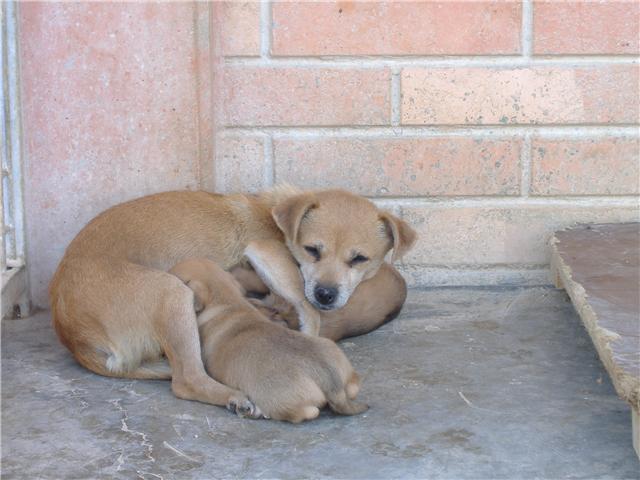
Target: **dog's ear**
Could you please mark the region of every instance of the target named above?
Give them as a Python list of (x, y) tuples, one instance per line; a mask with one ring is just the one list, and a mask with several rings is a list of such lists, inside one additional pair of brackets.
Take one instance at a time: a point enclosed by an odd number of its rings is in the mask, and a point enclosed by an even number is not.
[(392, 243), (393, 252), (391, 260), (392, 262), (403, 257), (413, 246), (417, 238), (416, 232), (406, 222), (387, 212), (381, 212), (380, 218), (383, 223), (386, 233), (389, 237)]
[(194, 308), (196, 313), (200, 313), (204, 308), (207, 296), (208, 296), (208, 289), (205, 284), (198, 280), (189, 280), (185, 282), (187, 286), (193, 290), (194, 294)]
[(272, 216), (280, 230), (284, 233), (286, 240), (292, 243), (296, 241), (300, 224), (305, 215), (312, 209), (317, 207), (316, 201), (313, 195), (309, 194), (302, 194), (287, 199), (272, 209)]

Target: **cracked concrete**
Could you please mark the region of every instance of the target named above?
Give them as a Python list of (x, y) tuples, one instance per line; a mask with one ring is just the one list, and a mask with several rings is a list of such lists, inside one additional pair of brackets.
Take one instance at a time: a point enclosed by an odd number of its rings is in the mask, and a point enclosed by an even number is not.
[(241, 420), (221, 408), (176, 399), (170, 392), (168, 382), (123, 380), (100, 377), (79, 367), (56, 339), (46, 311), (28, 319), (2, 322), (2, 478), (114, 478), (167, 479), (224, 478), (381, 478), (640, 478), (637, 460), (632, 447), (628, 405), (616, 395), (588, 337), (564, 292), (543, 288), (432, 289), (412, 291), (403, 314), (393, 322), (368, 335), (343, 341), (341, 345), (363, 378), (362, 400), (372, 405), (368, 412), (358, 417), (337, 417), (325, 412), (315, 421), (298, 426), (270, 421)]

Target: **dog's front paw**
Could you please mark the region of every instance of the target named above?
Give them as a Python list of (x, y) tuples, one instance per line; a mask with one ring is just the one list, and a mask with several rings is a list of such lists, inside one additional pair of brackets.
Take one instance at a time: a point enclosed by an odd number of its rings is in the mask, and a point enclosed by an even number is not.
[(313, 307), (309, 306), (309, 307), (303, 309), (300, 315), (300, 330), (301, 332), (311, 336), (318, 336), (320, 331), (321, 319), (320, 313), (316, 311)]
[(226, 408), (237, 415), (242, 418), (246, 418), (259, 419), (264, 417), (261, 411), (250, 399), (240, 393), (239, 395), (234, 395), (229, 398)]

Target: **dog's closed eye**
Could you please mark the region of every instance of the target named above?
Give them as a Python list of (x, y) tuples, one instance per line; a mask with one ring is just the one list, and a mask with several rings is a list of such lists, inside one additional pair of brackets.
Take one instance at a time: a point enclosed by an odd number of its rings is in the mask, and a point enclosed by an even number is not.
[(308, 253), (317, 261), (319, 260), (321, 255), (320, 252), (319, 248), (315, 246), (304, 246), (305, 251)]
[(360, 264), (368, 261), (370, 259), (362, 254), (358, 254), (355, 256), (348, 262), (351, 267), (357, 264)]

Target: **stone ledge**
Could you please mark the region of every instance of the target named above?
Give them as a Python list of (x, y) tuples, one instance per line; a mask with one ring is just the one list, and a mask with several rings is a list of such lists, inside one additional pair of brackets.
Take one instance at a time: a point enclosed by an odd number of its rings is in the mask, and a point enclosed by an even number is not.
[(634, 447), (640, 457), (639, 435), (637, 418), (640, 404), (640, 253), (638, 248), (640, 237), (640, 223), (582, 225), (555, 233), (551, 241), (552, 256), (551, 269), (556, 286), (566, 289), (591, 338), (619, 396), (632, 406), (634, 419)]

